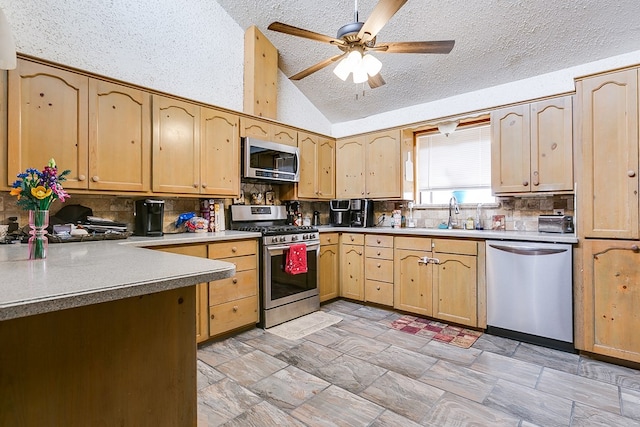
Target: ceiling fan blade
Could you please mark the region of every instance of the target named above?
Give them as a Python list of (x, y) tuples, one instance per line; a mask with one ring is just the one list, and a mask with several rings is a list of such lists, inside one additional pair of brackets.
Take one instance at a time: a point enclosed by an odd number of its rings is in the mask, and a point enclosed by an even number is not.
[(366, 49), (369, 50), (388, 53), (412, 53), (435, 54), (446, 54), (450, 53), (454, 46), (455, 42), (454, 40), (448, 40), (444, 41), (432, 41), (410, 42), (392, 42), (379, 44), (372, 48)]
[(358, 37), (361, 41), (366, 42), (374, 38), (377, 34), (391, 18), (408, 0), (380, 0), (358, 33)]
[(368, 79), (368, 83), (371, 89), (374, 89), (382, 86), (386, 83), (384, 79), (382, 77), (380, 73), (379, 73), (374, 76), (369, 76)]
[(346, 55), (346, 53), (342, 53), (344, 54), (337, 55), (327, 59), (308, 68), (290, 77), (290, 80), (300, 80), (324, 68), (337, 61)]
[(287, 34), (322, 42), (332, 44), (340, 45), (344, 45), (346, 43), (344, 41), (331, 37), (322, 34), (299, 28), (286, 24), (278, 22), (272, 22), (268, 27), (269, 30), (275, 31)]

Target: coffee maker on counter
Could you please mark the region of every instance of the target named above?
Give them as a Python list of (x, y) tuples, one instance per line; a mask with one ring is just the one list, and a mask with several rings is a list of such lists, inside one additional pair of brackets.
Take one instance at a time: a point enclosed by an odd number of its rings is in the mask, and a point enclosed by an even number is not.
[(135, 230), (134, 234), (140, 236), (163, 236), (164, 200), (143, 199), (135, 201)]
[(374, 222), (373, 201), (368, 199), (350, 199), (350, 227), (371, 227), (375, 226)]
[(350, 199), (334, 199), (330, 201), (330, 225), (334, 226), (343, 227), (349, 227), (351, 222), (350, 209)]

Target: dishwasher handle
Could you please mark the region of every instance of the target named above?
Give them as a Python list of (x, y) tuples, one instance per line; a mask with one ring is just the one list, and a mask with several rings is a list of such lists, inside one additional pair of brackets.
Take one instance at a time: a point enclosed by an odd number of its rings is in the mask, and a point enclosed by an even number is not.
[(549, 255), (562, 253), (567, 251), (567, 249), (538, 248), (532, 247), (525, 247), (505, 246), (493, 244), (489, 244), (489, 246), (495, 249), (502, 251), (519, 255), (536, 256), (545, 255)]

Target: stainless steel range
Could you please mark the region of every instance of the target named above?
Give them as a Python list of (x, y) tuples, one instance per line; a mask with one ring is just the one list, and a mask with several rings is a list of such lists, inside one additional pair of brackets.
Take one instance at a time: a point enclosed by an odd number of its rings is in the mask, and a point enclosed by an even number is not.
[[(262, 327), (268, 328), (315, 311), (319, 310), (318, 273), (318, 263), (320, 242), (317, 228), (310, 226), (296, 226), (286, 225), (287, 212), (284, 206), (247, 205), (231, 205), (231, 221), (232, 229), (244, 231), (256, 231), (262, 233), (260, 286), (261, 294), (261, 313), (260, 322)], [(306, 250), (307, 273), (291, 274), (284, 271), (289, 248), (295, 244), (305, 244)]]

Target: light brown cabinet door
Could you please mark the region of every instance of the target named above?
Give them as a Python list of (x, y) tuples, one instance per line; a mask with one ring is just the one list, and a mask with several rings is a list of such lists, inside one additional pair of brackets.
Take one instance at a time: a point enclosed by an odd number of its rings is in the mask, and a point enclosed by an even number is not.
[(527, 192), (531, 191), (530, 172), (530, 123), (529, 104), (497, 110), (491, 113), (491, 122), (492, 136), (491, 143), (492, 159), (492, 191), (496, 193)]
[[(196, 342), (199, 343), (209, 338), (209, 315), (208, 311), (209, 295), (208, 293), (209, 283), (201, 283), (196, 285)], [(207, 245), (202, 244), (200, 245), (171, 246), (158, 248), (161, 251), (203, 258), (207, 258)]]
[(87, 179), (88, 169), (88, 78), (74, 73), (20, 59), (17, 68), (8, 72), (9, 87), (8, 96), (8, 184), (14, 183), (17, 174), (23, 172), (28, 168), (42, 169), (48, 162), (50, 158), (54, 158), (60, 170), (72, 170), (64, 184), (64, 188), (84, 189), (88, 187)]
[(317, 153), (317, 198), (322, 199), (335, 199), (335, 168), (334, 168), (336, 152), (336, 145), (335, 140), (326, 138), (319, 138), (319, 143)]
[(272, 124), (270, 132), (271, 136), (271, 139), (275, 142), (287, 145), (294, 146), (294, 147), (298, 145), (298, 132), (290, 128), (285, 127)]
[(579, 228), (585, 237), (616, 238), (639, 238), (638, 197), (638, 175), (639, 171), (638, 156), (638, 73), (635, 69), (593, 77), (577, 82), (577, 103), (580, 109), (581, 135), (582, 165), (576, 169), (579, 175), (580, 191), (579, 208), (581, 223)]
[(638, 241), (584, 240), (583, 249), (584, 289), (584, 341), (587, 351), (636, 362), (640, 362), (640, 342), (638, 308), (640, 304), (640, 253)]
[(573, 189), (573, 108), (571, 95), (558, 98), (532, 103), (530, 107), (531, 143), (531, 174), (530, 179), (532, 191), (569, 191)]
[(394, 253), (394, 308), (410, 312), (427, 316), (433, 316), (432, 295), (432, 282), (433, 270), (432, 265), (423, 264), (419, 261), (425, 256), (431, 256), (431, 252), (419, 250), (396, 249)]
[(443, 320), (474, 327), (477, 325), (477, 257), (469, 255), (447, 254), (434, 252), (433, 256), (438, 260), (439, 264), (434, 264), (433, 287), (433, 317)]
[(400, 198), (402, 191), (401, 183), (400, 152), (400, 130), (393, 130), (391, 131), (380, 132), (366, 136), (365, 145), (365, 150), (366, 180), (365, 184), (366, 192), (366, 198)]
[(200, 194), (223, 196), (238, 196), (240, 187), (240, 155), (239, 122), (238, 116), (213, 109), (203, 107), (200, 112), (201, 116), (201, 153), (200, 157), (201, 161), (200, 168), (201, 172), (200, 187)]
[(300, 179), (297, 186), (298, 192), (298, 197), (303, 198), (317, 198), (317, 190), (318, 144), (318, 137), (310, 134), (300, 133), (299, 136), (298, 147), (300, 151)]
[(340, 285), (340, 293), (342, 297), (348, 298), (360, 301), (364, 301), (364, 247), (358, 245), (342, 244), (340, 247), (340, 274), (341, 278)]
[(362, 198), (365, 194), (365, 160), (364, 156), (365, 148), (365, 141), (363, 136), (343, 139), (336, 142), (336, 198), (342, 199), (355, 198)]
[(159, 192), (199, 194), (200, 187), (200, 106), (162, 96), (153, 95), (153, 124), (154, 128), (153, 153), (153, 192)]
[(269, 123), (258, 120), (255, 120), (250, 118), (242, 117), (240, 122), (241, 124), (241, 137), (254, 137), (263, 140), (269, 140), (271, 136)]
[(89, 79), (89, 188), (98, 190), (145, 191), (150, 190), (151, 132), (151, 100), (150, 93), (95, 79)]
[(339, 273), (339, 247), (336, 243), (331, 245), (321, 246), (319, 257), (319, 293), (320, 303), (338, 297), (339, 293), (339, 282), (340, 278)]

